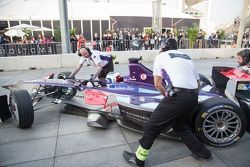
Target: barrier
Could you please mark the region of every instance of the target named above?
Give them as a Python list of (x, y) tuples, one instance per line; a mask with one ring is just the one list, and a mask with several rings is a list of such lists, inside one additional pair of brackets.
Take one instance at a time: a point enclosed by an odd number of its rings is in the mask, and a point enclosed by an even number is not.
[[(71, 67), (75, 67), (79, 60), (78, 54), (74, 53), (70, 54), (64, 54), (44, 55), (24, 56), (4, 57), (0, 57), (0, 71), (26, 70), (33, 69), (41, 69), (54, 68)], [(222, 48), (218, 49), (178, 49), (190, 55), (192, 59), (196, 59), (225, 58), (229, 58), (235, 56), (238, 51), (242, 50), (242, 48)], [(115, 62), (124, 63), (128, 63), (128, 58), (134, 57), (138, 57), (143, 56), (143, 62), (148, 63), (152, 63), (155, 57), (159, 52), (159, 50), (143, 50), (141, 51), (119, 51), (113, 52), (116, 56)]]

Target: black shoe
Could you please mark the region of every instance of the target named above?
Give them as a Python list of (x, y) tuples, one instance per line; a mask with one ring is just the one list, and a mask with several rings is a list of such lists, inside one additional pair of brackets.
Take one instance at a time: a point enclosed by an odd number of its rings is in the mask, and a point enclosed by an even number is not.
[(124, 159), (131, 165), (135, 166), (136, 167), (144, 167), (144, 161), (142, 161), (137, 159), (135, 153), (131, 153), (127, 151), (124, 151), (123, 154)]
[(214, 158), (213, 157), (211, 152), (210, 155), (206, 156), (202, 156), (202, 157), (197, 155), (193, 153), (191, 155), (194, 159), (199, 160), (205, 160), (210, 161)]

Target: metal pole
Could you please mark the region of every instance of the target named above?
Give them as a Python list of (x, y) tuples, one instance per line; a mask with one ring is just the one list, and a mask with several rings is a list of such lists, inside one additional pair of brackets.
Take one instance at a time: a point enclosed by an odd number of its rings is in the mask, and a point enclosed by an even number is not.
[(60, 23), (61, 36), (62, 46), (62, 53), (70, 53), (70, 47), (69, 30), (68, 15), (67, 4), (67, 0), (58, 0), (59, 7)]
[(248, 14), (248, 9), (250, 6), (250, 0), (244, 0), (243, 5), (243, 6), (241, 14), (240, 25), (238, 31), (237, 44), (237, 48), (240, 48), (241, 46), (242, 41), (245, 29), (246, 29), (247, 21), (249, 22), (249, 20), (247, 20), (248, 16), (249, 12)]
[(153, 10), (152, 17), (152, 27), (153, 31), (157, 33), (161, 33), (162, 29), (162, 4), (161, 0), (156, 0), (158, 1), (152, 1), (152, 12)]

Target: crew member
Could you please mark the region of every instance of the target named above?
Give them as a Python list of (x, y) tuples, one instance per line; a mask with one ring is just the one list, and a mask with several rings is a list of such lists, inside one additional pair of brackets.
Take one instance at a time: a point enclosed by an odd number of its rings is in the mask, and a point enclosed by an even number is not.
[[(144, 166), (144, 163), (148, 155), (150, 149), (154, 141), (158, 136), (162, 132), (168, 127), (171, 126), (176, 134), (180, 137), (185, 145), (189, 148), (192, 153), (192, 156), (197, 159), (205, 159), (209, 160), (212, 159), (212, 154), (198, 138), (193, 133), (188, 122), (188, 115), (196, 108), (198, 101), (199, 77), (191, 59), (188, 55), (180, 51), (177, 51), (177, 41), (173, 38), (168, 38), (161, 46), (163, 51), (158, 55), (157, 55), (154, 61), (153, 76), (154, 74), (154, 84), (164, 97), (151, 115), (147, 123), (145, 124), (143, 137), (139, 141), (140, 145), (135, 153), (131, 153), (126, 151), (123, 152), (123, 157), (129, 164), (139, 166)], [(163, 77), (165, 79), (168, 88), (165, 88), (162, 82)]]
[(237, 61), (239, 65), (240, 66), (241, 66), (243, 70), (249, 74), (250, 74), (250, 51), (249, 49), (245, 49), (237, 53)]
[(76, 67), (70, 75), (69, 78), (71, 78), (76, 75), (83, 65), (84, 63), (88, 61), (88, 59), (92, 61), (93, 63), (93, 64), (97, 69), (96, 73), (91, 77), (91, 80), (94, 80), (97, 76), (100, 81), (105, 82), (106, 75), (110, 72), (114, 72), (113, 57), (112, 55), (105, 52), (102, 52), (94, 50), (90, 50), (90, 49), (86, 47), (82, 47), (78, 50), (78, 54), (80, 58), (78, 65)]

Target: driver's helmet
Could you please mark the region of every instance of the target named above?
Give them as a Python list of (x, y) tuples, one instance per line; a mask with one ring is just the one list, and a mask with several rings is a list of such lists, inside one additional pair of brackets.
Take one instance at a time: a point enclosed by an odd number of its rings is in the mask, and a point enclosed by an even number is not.
[(237, 53), (237, 55), (241, 56), (243, 60), (244, 61), (240, 64), (238, 65), (243, 66), (249, 63), (250, 59), (250, 50), (249, 49), (245, 49)]
[(123, 81), (123, 78), (120, 73), (116, 72), (109, 72), (106, 77), (106, 80), (107, 84), (121, 82)]
[(173, 38), (168, 38), (164, 40), (163, 40), (161, 44), (161, 52), (164, 52), (170, 50), (177, 50), (177, 41)]

